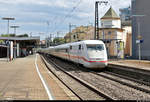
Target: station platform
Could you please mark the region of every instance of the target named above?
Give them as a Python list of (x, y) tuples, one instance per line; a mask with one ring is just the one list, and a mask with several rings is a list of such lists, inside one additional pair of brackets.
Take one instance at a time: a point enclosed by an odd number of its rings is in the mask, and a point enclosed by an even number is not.
[(110, 60), (109, 59), (108, 64), (112, 65), (111, 64), (115, 65), (124, 66), (135, 68), (142, 69), (150, 71), (150, 61), (146, 60), (139, 60), (141, 61), (137, 60)]
[[(46, 67), (43, 63), (41, 57), (37, 54), (35, 55), (31, 55), (27, 57), (22, 58), (18, 58), (10, 62), (7, 62), (7, 60), (0, 60), (0, 100), (76, 100), (76, 97), (56, 78), (48, 71)], [(43, 82), (41, 79), (42, 76)], [(40, 72), (41, 76), (39, 75)], [(44, 85), (43, 83), (44, 80)], [(39, 69), (39, 73), (38, 72)]]

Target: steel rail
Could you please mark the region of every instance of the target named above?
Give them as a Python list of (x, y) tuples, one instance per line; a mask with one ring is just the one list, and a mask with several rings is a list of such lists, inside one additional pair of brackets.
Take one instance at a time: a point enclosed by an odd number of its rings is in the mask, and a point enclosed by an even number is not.
[[(72, 78), (77, 81), (81, 84), (83, 85), (94, 92), (95, 93), (104, 98), (107, 100), (116, 100), (114, 99), (110, 96), (107, 94), (102, 92), (98, 89), (92, 85), (88, 83), (81, 79), (80, 79), (72, 74), (68, 72), (67, 72), (61, 68), (61, 67), (50, 60), (49, 60), (51, 63), (52, 64), (64, 73), (71, 77)], [(77, 94), (74, 93), (76, 92), (73, 92), (76, 96)], [(59, 80), (61, 80), (60, 77)], [(72, 89), (71, 91), (73, 91)], [(52, 73), (53, 73), (53, 72), (52, 71)], [(56, 76), (57, 76), (57, 75), (56, 74)], [(63, 81), (63, 83), (64, 83), (64, 82)], [(67, 85), (67, 87), (68, 87), (68, 86)], [(70, 88), (69, 87), (69, 89), (70, 89)], [(80, 96), (78, 96), (78, 97), (79, 97)], [(81, 98), (80, 97), (80, 99), (81, 99)], [(83, 99), (82, 98), (82, 100), (83, 100)]]
[(124, 82), (120, 80), (115, 79), (104, 75), (98, 73), (94, 73), (97, 75), (105, 78), (119, 83), (123, 85), (126, 85), (127, 86), (135, 89), (146, 93), (150, 93), (150, 90), (145, 89), (141, 87), (130, 84), (131, 83)]
[(105, 72), (105, 73), (113, 75), (121, 78), (135, 82), (141, 84), (148, 86), (150, 86), (150, 83), (148, 82), (147, 82), (140, 80), (135, 79), (122, 75), (117, 74), (112, 72), (106, 71)]
[(46, 61), (44, 56), (40, 56), (43, 62), (49, 71), (60, 81), (62, 82), (60, 83), (63, 83), (75, 96), (81, 100), (83, 100), (80, 96), (75, 93), (71, 88), (60, 79), (49, 67), (48, 64), (48, 62)]
[[(132, 85), (132, 84), (125, 82), (124, 82), (120, 80), (115, 79), (101, 74), (98, 72), (97, 72), (87, 69), (80, 68), (80, 69), (85, 70), (97, 75), (110, 80), (117, 82), (123, 85), (126, 85), (127, 86), (135, 89), (146, 93), (150, 93), (150, 90), (145, 89), (141, 87)], [(150, 87), (149, 84), (150, 86), (150, 83), (142, 81), (127, 77), (128, 76), (124, 76), (122, 75), (116, 74), (112, 72), (105, 71), (104, 73), (116, 76), (121, 78), (124, 79), (135, 82), (138, 84), (145, 84), (143, 85)]]

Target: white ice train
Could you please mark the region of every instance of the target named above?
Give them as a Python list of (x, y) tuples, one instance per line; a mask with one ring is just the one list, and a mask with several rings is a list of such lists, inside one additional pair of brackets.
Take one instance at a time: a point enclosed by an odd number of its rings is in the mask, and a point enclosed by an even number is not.
[(105, 45), (102, 41), (96, 40), (86, 40), (82, 41), (76, 42), (64, 44), (40, 50), (40, 52), (48, 54), (59, 57), (63, 59), (65, 59), (76, 63), (81, 64), (86, 67), (89, 68), (104, 68), (108, 65), (107, 54)]

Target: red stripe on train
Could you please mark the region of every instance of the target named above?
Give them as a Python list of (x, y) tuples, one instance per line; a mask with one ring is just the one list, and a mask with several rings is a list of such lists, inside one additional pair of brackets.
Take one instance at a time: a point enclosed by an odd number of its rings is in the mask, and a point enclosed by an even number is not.
[(84, 57), (80, 56), (76, 56), (65, 54), (61, 54), (59, 55), (66, 56), (71, 56), (69, 57), (76, 59), (74, 58), (78, 58), (84, 60), (84, 61), (92, 63), (97, 62), (107, 63), (109, 61), (89, 61)]

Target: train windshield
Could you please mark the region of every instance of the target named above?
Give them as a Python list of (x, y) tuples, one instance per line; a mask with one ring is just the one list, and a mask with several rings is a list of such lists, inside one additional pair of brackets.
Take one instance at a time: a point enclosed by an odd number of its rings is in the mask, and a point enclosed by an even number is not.
[(85, 45), (87, 46), (87, 50), (90, 51), (94, 51), (95, 50), (100, 51), (104, 50), (104, 46), (101, 44), (87, 44), (89, 45)]

